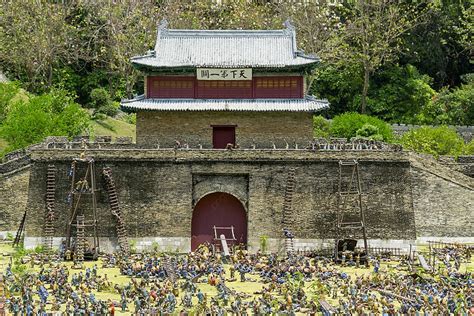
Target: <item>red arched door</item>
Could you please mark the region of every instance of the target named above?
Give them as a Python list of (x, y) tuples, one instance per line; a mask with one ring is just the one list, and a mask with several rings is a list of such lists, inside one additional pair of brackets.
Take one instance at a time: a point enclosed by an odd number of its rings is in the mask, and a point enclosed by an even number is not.
[[(227, 227), (234, 226), (234, 233), (237, 243), (247, 244), (247, 223), (246, 212), (240, 201), (235, 197), (229, 194), (221, 192), (208, 194), (199, 200), (194, 209), (192, 218), (191, 241), (191, 248), (193, 252), (200, 244), (207, 242), (213, 243), (214, 235), (213, 226), (220, 227)], [(224, 233), (227, 238), (231, 238), (230, 231), (222, 231), (221, 229), (220, 233)]]

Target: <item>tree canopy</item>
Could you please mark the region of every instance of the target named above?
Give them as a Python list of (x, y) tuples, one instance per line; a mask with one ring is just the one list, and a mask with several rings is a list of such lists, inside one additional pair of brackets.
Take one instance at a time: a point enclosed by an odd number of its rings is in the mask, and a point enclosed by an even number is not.
[(375, 1), (360, 0), (352, 1), (231, 1), (183, 0), (105, 1), (46, 1), (5, 1), (0, 4), (0, 66), (10, 79), (17, 80), (27, 91), (39, 94), (47, 93), (53, 89), (64, 89), (77, 96), (76, 101), (83, 106), (91, 104), (91, 92), (95, 89), (105, 89), (113, 102), (143, 92), (143, 80), (128, 60), (133, 56), (143, 54), (155, 44), (157, 24), (165, 17), (173, 28), (228, 29), (267, 29), (282, 28), (283, 21), (290, 19), (296, 27), (298, 44), (305, 52), (320, 55), (323, 64), (310, 76), (310, 91), (320, 97), (328, 98), (332, 108), (324, 115), (332, 116), (348, 111), (364, 112), (392, 122), (436, 124), (474, 124), (472, 104), (472, 84), (462, 79), (473, 73), (472, 60), (472, 6), (469, 0)]

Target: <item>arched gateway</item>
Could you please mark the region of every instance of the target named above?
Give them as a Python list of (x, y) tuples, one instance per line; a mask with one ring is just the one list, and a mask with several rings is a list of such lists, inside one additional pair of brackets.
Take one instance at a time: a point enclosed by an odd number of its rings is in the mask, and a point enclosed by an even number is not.
[[(206, 195), (199, 200), (194, 209), (192, 218), (191, 239), (191, 248), (193, 251), (201, 244), (205, 242), (213, 242), (214, 234), (213, 226), (221, 227), (234, 226), (234, 233), (238, 243), (247, 244), (247, 218), (245, 208), (239, 200), (231, 194), (221, 192), (217, 192)], [(230, 239), (230, 236), (225, 237)]]

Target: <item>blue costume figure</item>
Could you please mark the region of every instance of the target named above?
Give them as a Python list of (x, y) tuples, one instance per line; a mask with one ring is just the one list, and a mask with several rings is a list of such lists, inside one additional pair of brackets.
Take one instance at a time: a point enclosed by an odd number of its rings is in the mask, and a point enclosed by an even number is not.
[(141, 302), (138, 296), (135, 299), (134, 304), (135, 302), (135, 313), (139, 313), (139, 312), (141, 308)]
[(95, 297), (93, 293), (90, 293), (89, 298), (89, 300), (92, 305), (96, 303), (96, 301)]
[(196, 295), (198, 299), (198, 301), (201, 305), (203, 303), (204, 299), (204, 295), (199, 288), (198, 291)]
[(125, 312), (127, 308), (127, 301), (125, 297), (126, 296), (122, 296), (121, 301), (121, 306), (122, 312)]
[(176, 305), (176, 299), (175, 295), (171, 292), (169, 292), (167, 296), (168, 310), (168, 312), (172, 313), (175, 309)]
[(42, 284), (39, 288), (38, 292), (39, 298), (40, 296), (41, 303), (45, 304), (47, 303), (47, 299), (49, 295), (49, 294), (46, 289)]
[(374, 272), (377, 273), (378, 273), (380, 265), (379, 261), (375, 261), (374, 266)]

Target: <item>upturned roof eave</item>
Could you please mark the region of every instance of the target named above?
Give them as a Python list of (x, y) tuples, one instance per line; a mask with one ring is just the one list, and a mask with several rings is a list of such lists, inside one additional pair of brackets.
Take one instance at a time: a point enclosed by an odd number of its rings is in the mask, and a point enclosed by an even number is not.
[(320, 59), (315, 59), (307, 63), (280, 65), (271, 66), (269, 65), (255, 65), (223, 66), (215, 66), (205, 65), (201, 66), (197, 65), (190, 65), (168, 66), (155, 66), (142, 63), (132, 60), (132, 66), (136, 69), (141, 71), (158, 72), (171, 72), (175, 71), (179, 72), (188, 71), (194, 71), (198, 68), (250, 68), (258, 70), (272, 71), (276, 71), (280, 72), (288, 70), (293, 70), (310, 71), (318, 67), (320, 63)]
[(121, 109), (126, 112), (130, 113), (142, 111), (171, 111), (175, 112), (192, 111), (216, 111), (239, 112), (309, 112), (314, 113), (325, 109), (329, 107), (329, 101), (318, 99), (311, 95), (307, 95), (303, 98), (297, 99), (191, 99), (187, 98), (157, 99), (148, 99), (141, 95), (129, 100), (122, 100), (121, 105)]

